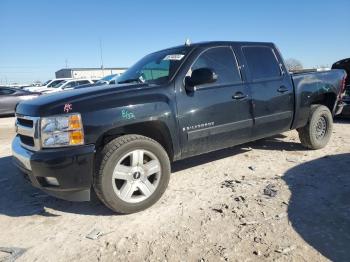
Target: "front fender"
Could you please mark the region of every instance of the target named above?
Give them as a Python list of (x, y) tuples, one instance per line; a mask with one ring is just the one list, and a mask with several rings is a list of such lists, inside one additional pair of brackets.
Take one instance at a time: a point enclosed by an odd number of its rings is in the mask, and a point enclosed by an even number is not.
[(99, 110), (86, 113), (82, 115), (84, 126), (85, 138), (86, 144), (94, 144), (98, 147), (102, 144), (105, 136), (116, 136), (131, 133), (145, 135), (149, 134), (150, 130), (143, 130), (146, 129), (152, 129), (154, 124), (154, 131), (149, 136), (153, 135), (156, 132), (160, 132), (159, 123), (168, 135), (170, 136), (165, 138), (171, 147), (173, 155), (173, 159), (178, 159), (180, 155), (180, 150), (177, 131), (178, 132), (175, 113), (175, 109), (169, 101), (170, 100), (154, 101), (154, 100), (138, 104), (134, 104)]

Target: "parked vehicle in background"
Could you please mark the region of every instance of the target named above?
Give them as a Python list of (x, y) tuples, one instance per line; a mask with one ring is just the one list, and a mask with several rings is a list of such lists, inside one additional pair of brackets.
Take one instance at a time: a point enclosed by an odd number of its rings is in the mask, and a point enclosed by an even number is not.
[(346, 88), (344, 98), (343, 96), (344, 107), (341, 116), (350, 117), (350, 58), (346, 58), (348, 59), (344, 59), (337, 62), (332, 65), (332, 69), (342, 69), (346, 71), (348, 75), (348, 76), (345, 83)]
[(49, 88), (52, 88), (64, 81), (67, 80), (71, 79), (69, 78), (56, 78), (58, 79), (54, 79), (46, 81), (43, 85), (39, 86), (37, 86), (25, 87), (24, 90), (32, 92), (41, 92), (48, 91)]
[(45, 89), (47, 90), (42, 91), (43, 94), (53, 93), (62, 91), (67, 90), (73, 89), (81, 85), (91, 84), (95, 83), (90, 79), (72, 79), (68, 80), (65, 80), (53, 87)]
[(39, 93), (34, 93), (16, 88), (6, 87), (0, 87), (0, 115), (13, 115), (15, 112), (15, 108), (16, 104), (22, 101), (29, 100), (37, 97), (41, 94)]
[(27, 85), (23, 84), (24, 85), (16, 84), (8, 84), (6, 85), (0, 85), (0, 87), (7, 87), (19, 89), (23, 89), (29, 87), (31, 87), (31, 85)]
[(17, 107), (17, 134), (12, 144), (12, 151), (16, 165), (27, 174), (35, 186), (56, 197), (78, 201), (89, 200), (91, 187), (106, 206), (119, 213), (130, 213), (142, 210), (154, 204), (167, 188), (171, 171), (170, 162), (274, 135), (293, 129), (298, 131), (302, 145), (310, 149), (319, 149), (326, 146), (332, 134), (333, 116), (340, 113), (343, 105), (341, 101), (346, 74), (344, 70), (296, 74), (290, 75), (277, 48), (271, 43), (231, 42), (208, 42), (181, 46), (153, 53), (143, 58), (119, 77), (116, 85), (91, 87), (59, 93), (54, 96), (43, 96), (32, 102), (22, 102)]
[(97, 81), (92, 84), (81, 85), (74, 88), (74, 89), (78, 89), (83, 88), (94, 86), (111, 85), (116, 84), (118, 77), (122, 74), (113, 74), (104, 77)]
[(101, 85), (105, 84), (110, 85), (115, 84), (117, 83), (117, 79), (123, 74), (111, 74), (113, 75), (109, 75), (102, 78), (97, 82), (95, 83)]

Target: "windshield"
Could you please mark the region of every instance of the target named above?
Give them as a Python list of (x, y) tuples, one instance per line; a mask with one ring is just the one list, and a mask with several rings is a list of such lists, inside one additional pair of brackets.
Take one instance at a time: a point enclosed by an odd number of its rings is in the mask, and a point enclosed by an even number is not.
[(63, 82), (65, 80), (53, 80), (55, 81), (51, 81), (53, 82), (49, 84), (48, 87), (55, 87), (59, 84)]
[(45, 86), (51, 82), (53, 80), (49, 80), (47, 81), (43, 84), (41, 85), (44, 86)]
[(58, 88), (62, 86), (69, 81), (63, 80), (57, 84), (51, 87), (56, 88)]
[(150, 54), (143, 58), (125, 72), (119, 77), (117, 81), (119, 84), (135, 82), (153, 84), (159, 85), (167, 83), (173, 76), (181, 64), (184, 58), (188, 54), (189, 48), (184, 46), (180, 48), (175, 48), (162, 51)]
[(113, 75), (109, 75), (104, 77), (97, 81), (97, 83), (107, 83), (114, 79), (114, 78), (118, 76), (118, 74), (111, 74)]

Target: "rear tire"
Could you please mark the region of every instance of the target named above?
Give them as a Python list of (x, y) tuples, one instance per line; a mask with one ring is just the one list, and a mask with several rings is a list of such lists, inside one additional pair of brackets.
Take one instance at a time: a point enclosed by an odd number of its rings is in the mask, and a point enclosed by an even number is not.
[(299, 137), (302, 145), (307, 148), (317, 150), (315, 149), (320, 149), (325, 147), (328, 143), (331, 137), (333, 128), (333, 118), (331, 113), (328, 107), (321, 105), (312, 105), (311, 108), (309, 120), (306, 126), (298, 129)]
[(97, 196), (104, 204), (115, 212), (127, 214), (137, 212), (146, 209), (158, 201), (164, 192), (168, 185), (171, 171), (169, 158), (163, 147), (158, 143), (150, 138), (138, 135), (126, 135), (117, 138), (108, 143), (97, 156), (97, 169), (95, 173), (94, 181), (93, 185)]

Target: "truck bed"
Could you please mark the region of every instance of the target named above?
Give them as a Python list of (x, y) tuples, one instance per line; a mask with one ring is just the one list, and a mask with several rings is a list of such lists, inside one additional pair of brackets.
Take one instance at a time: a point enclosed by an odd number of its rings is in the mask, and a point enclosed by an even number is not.
[[(334, 100), (337, 100), (339, 98), (334, 94), (340, 94), (342, 85), (341, 81), (347, 76), (344, 70), (339, 70), (334, 70), (325, 71), (317, 72), (305, 72), (293, 74), (291, 76), (295, 91), (295, 112), (293, 124), (292, 129), (298, 128), (303, 126), (307, 123), (310, 110), (310, 105), (313, 103), (317, 103), (317, 101), (321, 101), (325, 96), (329, 97), (330, 104), (334, 105)], [(331, 112), (335, 115), (335, 108), (330, 108)]]

